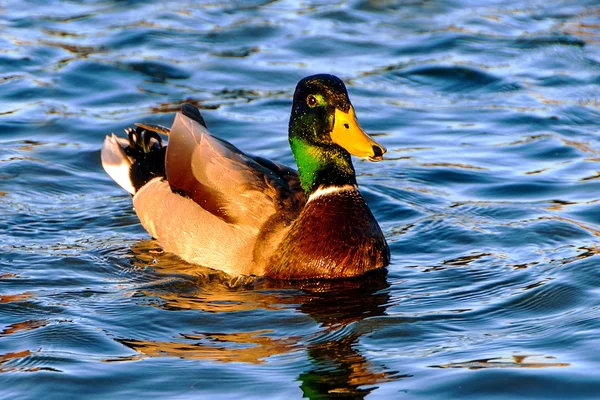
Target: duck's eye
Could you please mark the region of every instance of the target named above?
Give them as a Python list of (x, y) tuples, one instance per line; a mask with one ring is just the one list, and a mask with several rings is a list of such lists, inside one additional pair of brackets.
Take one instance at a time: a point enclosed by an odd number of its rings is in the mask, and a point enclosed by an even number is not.
[(306, 100), (309, 107), (313, 107), (317, 105), (318, 102), (315, 96), (313, 95), (309, 95)]

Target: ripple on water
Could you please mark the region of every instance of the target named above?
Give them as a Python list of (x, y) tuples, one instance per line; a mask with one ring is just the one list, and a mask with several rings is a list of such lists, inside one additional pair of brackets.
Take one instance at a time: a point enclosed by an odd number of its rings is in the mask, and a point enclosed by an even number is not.
[(394, 72), (395, 76), (416, 85), (422, 85), (437, 91), (460, 94), (471, 93), (479, 90), (487, 93), (494, 92), (503, 92), (521, 89), (518, 84), (504, 83), (503, 80), (487, 72), (470, 67), (460, 66), (450, 66), (446, 67), (438, 66), (428, 66), (426, 67), (419, 67), (402, 71)]

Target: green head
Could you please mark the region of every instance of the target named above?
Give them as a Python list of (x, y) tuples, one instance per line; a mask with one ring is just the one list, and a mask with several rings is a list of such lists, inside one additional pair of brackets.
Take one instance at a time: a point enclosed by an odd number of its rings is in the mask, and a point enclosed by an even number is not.
[(291, 148), (297, 163), (301, 182), (304, 191), (308, 194), (322, 186), (356, 184), (354, 169), (351, 160), (350, 154), (372, 161), (380, 161), (386, 150), (366, 134), (358, 123), (344, 83), (335, 75), (319, 74), (306, 77), (299, 82), (295, 90), (289, 127), (289, 139)]

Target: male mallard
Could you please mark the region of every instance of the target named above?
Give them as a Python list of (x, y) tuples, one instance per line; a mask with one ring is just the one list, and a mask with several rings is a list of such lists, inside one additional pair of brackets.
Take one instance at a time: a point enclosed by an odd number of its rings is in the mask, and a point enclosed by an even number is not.
[[(350, 154), (372, 161), (380, 161), (386, 150), (367, 135), (359, 126), (344, 83), (335, 76), (322, 74), (306, 77), (299, 82), (295, 90), (289, 127), (289, 142), (298, 166), (298, 172), (281, 164), (258, 157), (247, 155), (229, 143), (210, 134), (199, 111), (191, 105), (184, 105), (170, 129), (139, 124), (137, 129), (126, 129), (129, 139), (107, 136), (102, 149), (102, 163), (105, 170), (116, 182), (133, 195), (133, 204), (143, 226), (168, 251), (176, 254), (186, 261), (225, 271), (231, 275), (263, 275), (282, 279), (341, 278), (356, 276), (389, 265), (390, 253), (384, 235), (359, 191)], [(164, 146), (157, 132), (169, 134), (168, 146)]]

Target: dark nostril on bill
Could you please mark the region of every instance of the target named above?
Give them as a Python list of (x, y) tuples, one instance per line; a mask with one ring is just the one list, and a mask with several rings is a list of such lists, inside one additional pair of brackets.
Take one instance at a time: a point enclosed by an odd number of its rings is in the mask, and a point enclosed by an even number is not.
[(374, 145), (372, 147), (374, 154), (375, 157), (381, 157), (383, 156), (383, 152), (382, 148)]
[(345, 123), (344, 126), (346, 129), (349, 129), (349, 124), (347, 123)]

